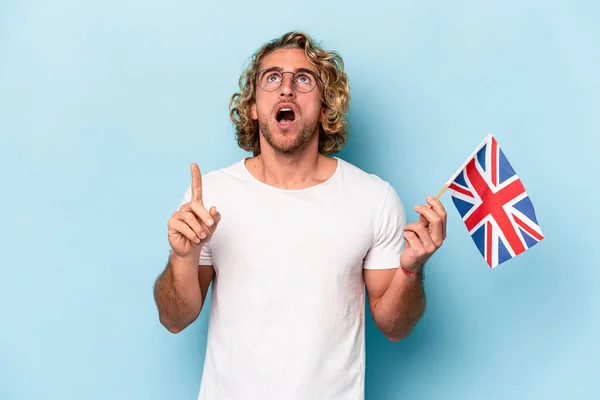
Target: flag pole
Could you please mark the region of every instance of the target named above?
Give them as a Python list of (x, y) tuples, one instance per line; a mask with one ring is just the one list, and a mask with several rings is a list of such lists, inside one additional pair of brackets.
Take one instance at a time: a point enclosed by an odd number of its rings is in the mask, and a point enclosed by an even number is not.
[(441, 198), (440, 197), (445, 191), (449, 186), (449, 184), (445, 184), (443, 188), (440, 191), (435, 197), (437, 199)]
[[(439, 199), (440, 197), (445, 191), (448, 187), (450, 185), (446, 184), (445, 184), (443, 188), (440, 191), (435, 197), (435, 199)], [(432, 209), (432, 205), (430, 204), (428, 204), (427, 207), (431, 209)]]

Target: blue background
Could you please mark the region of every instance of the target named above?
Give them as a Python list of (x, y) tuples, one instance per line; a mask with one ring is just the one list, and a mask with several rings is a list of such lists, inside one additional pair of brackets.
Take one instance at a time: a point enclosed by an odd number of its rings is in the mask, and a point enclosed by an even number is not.
[(171, 335), (159, 324), (152, 294), (153, 283), (168, 258), (167, 223), (189, 183), (189, 164), (196, 161), (204, 172), (227, 165), (248, 154), (237, 148), (226, 107), (248, 58), (261, 44), (289, 30), (302, 29), (343, 56), (352, 88), (350, 143), (339, 156), (393, 183), (414, 220), (413, 205), (436, 193), (483, 138), (492, 132), (522, 180), (533, 202), (546, 239), (517, 258), (490, 271), (470, 239), (448, 194), (441, 197), (449, 213), (448, 239), (426, 268), (427, 312), (408, 339), (389, 343), (369, 320), (367, 328), (367, 399), (598, 399), (600, 386), (594, 380), (600, 369), (599, 271), (593, 246), (598, 242), (598, 157), (600, 115), (600, 5), (592, 1), (445, 1), (294, 2), (86, 1), (5, 1), (0, 2), (0, 174), (1, 180), (0, 399), (196, 399), (206, 341), (207, 312), (180, 335)]

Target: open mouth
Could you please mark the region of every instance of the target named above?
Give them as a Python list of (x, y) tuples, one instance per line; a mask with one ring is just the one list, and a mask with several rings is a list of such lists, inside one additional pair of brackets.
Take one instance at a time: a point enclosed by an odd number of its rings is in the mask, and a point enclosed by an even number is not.
[(277, 122), (278, 122), (282, 124), (288, 124), (294, 121), (295, 119), (295, 115), (294, 111), (290, 108), (285, 107), (280, 109), (277, 113), (276, 118)]

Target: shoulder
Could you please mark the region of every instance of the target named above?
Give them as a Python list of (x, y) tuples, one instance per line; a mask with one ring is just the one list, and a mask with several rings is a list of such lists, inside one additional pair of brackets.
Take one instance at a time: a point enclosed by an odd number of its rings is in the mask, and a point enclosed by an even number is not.
[(392, 188), (390, 183), (374, 173), (370, 173), (347, 161), (340, 159), (338, 159), (341, 164), (340, 168), (343, 174), (343, 178), (347, 186), (368, 195), (369, 194), (379, 196), (387, 196), (388, 191)]
[(349, 192), (348, 194), (353, 197), (364, 206), (369, 206), (374, 207), (379, 210), (387, 210), (396, 209), (403, 214), (404, 207), (400, 198), (397, 192), (390, 182), (373, 173), (370, 173), (344, 160), (340, 159), (344, 185)]

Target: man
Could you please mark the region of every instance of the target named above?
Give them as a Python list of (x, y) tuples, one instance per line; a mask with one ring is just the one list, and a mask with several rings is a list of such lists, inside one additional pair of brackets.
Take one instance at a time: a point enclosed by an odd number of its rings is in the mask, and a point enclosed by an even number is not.
[(427, 259), (441, 246), (446, 234), (446, 214), (441, 202), (432, 198), (414, 208), (421, 215), (418, 222), (406, 224), (404, 206), (390, 184), (334, 156), (346, 142), (349, 87), (339, 54), (321, 49), (305, 34), (292, 31), (258, 49), (240, 82), (240, 93), (233, 95), (230, 107), (239, 145), (255, 155), (202, 177), (196, 163), (191, 165), (192, 183), (179, 208), (168, 222), (168, 237), (172, 250), (167, 266), (155, 284), (155, 295), (161, 322), (170, 332), (178, 333), (198, 317), (212, 281), (212, 291), (207, 349), (199, 399), (218, 400), (364, 399), (365, 357), (365, 286), (374, 322), (389, 340), (397, 341), (409, 334), (425, 310), (421, 268)]

